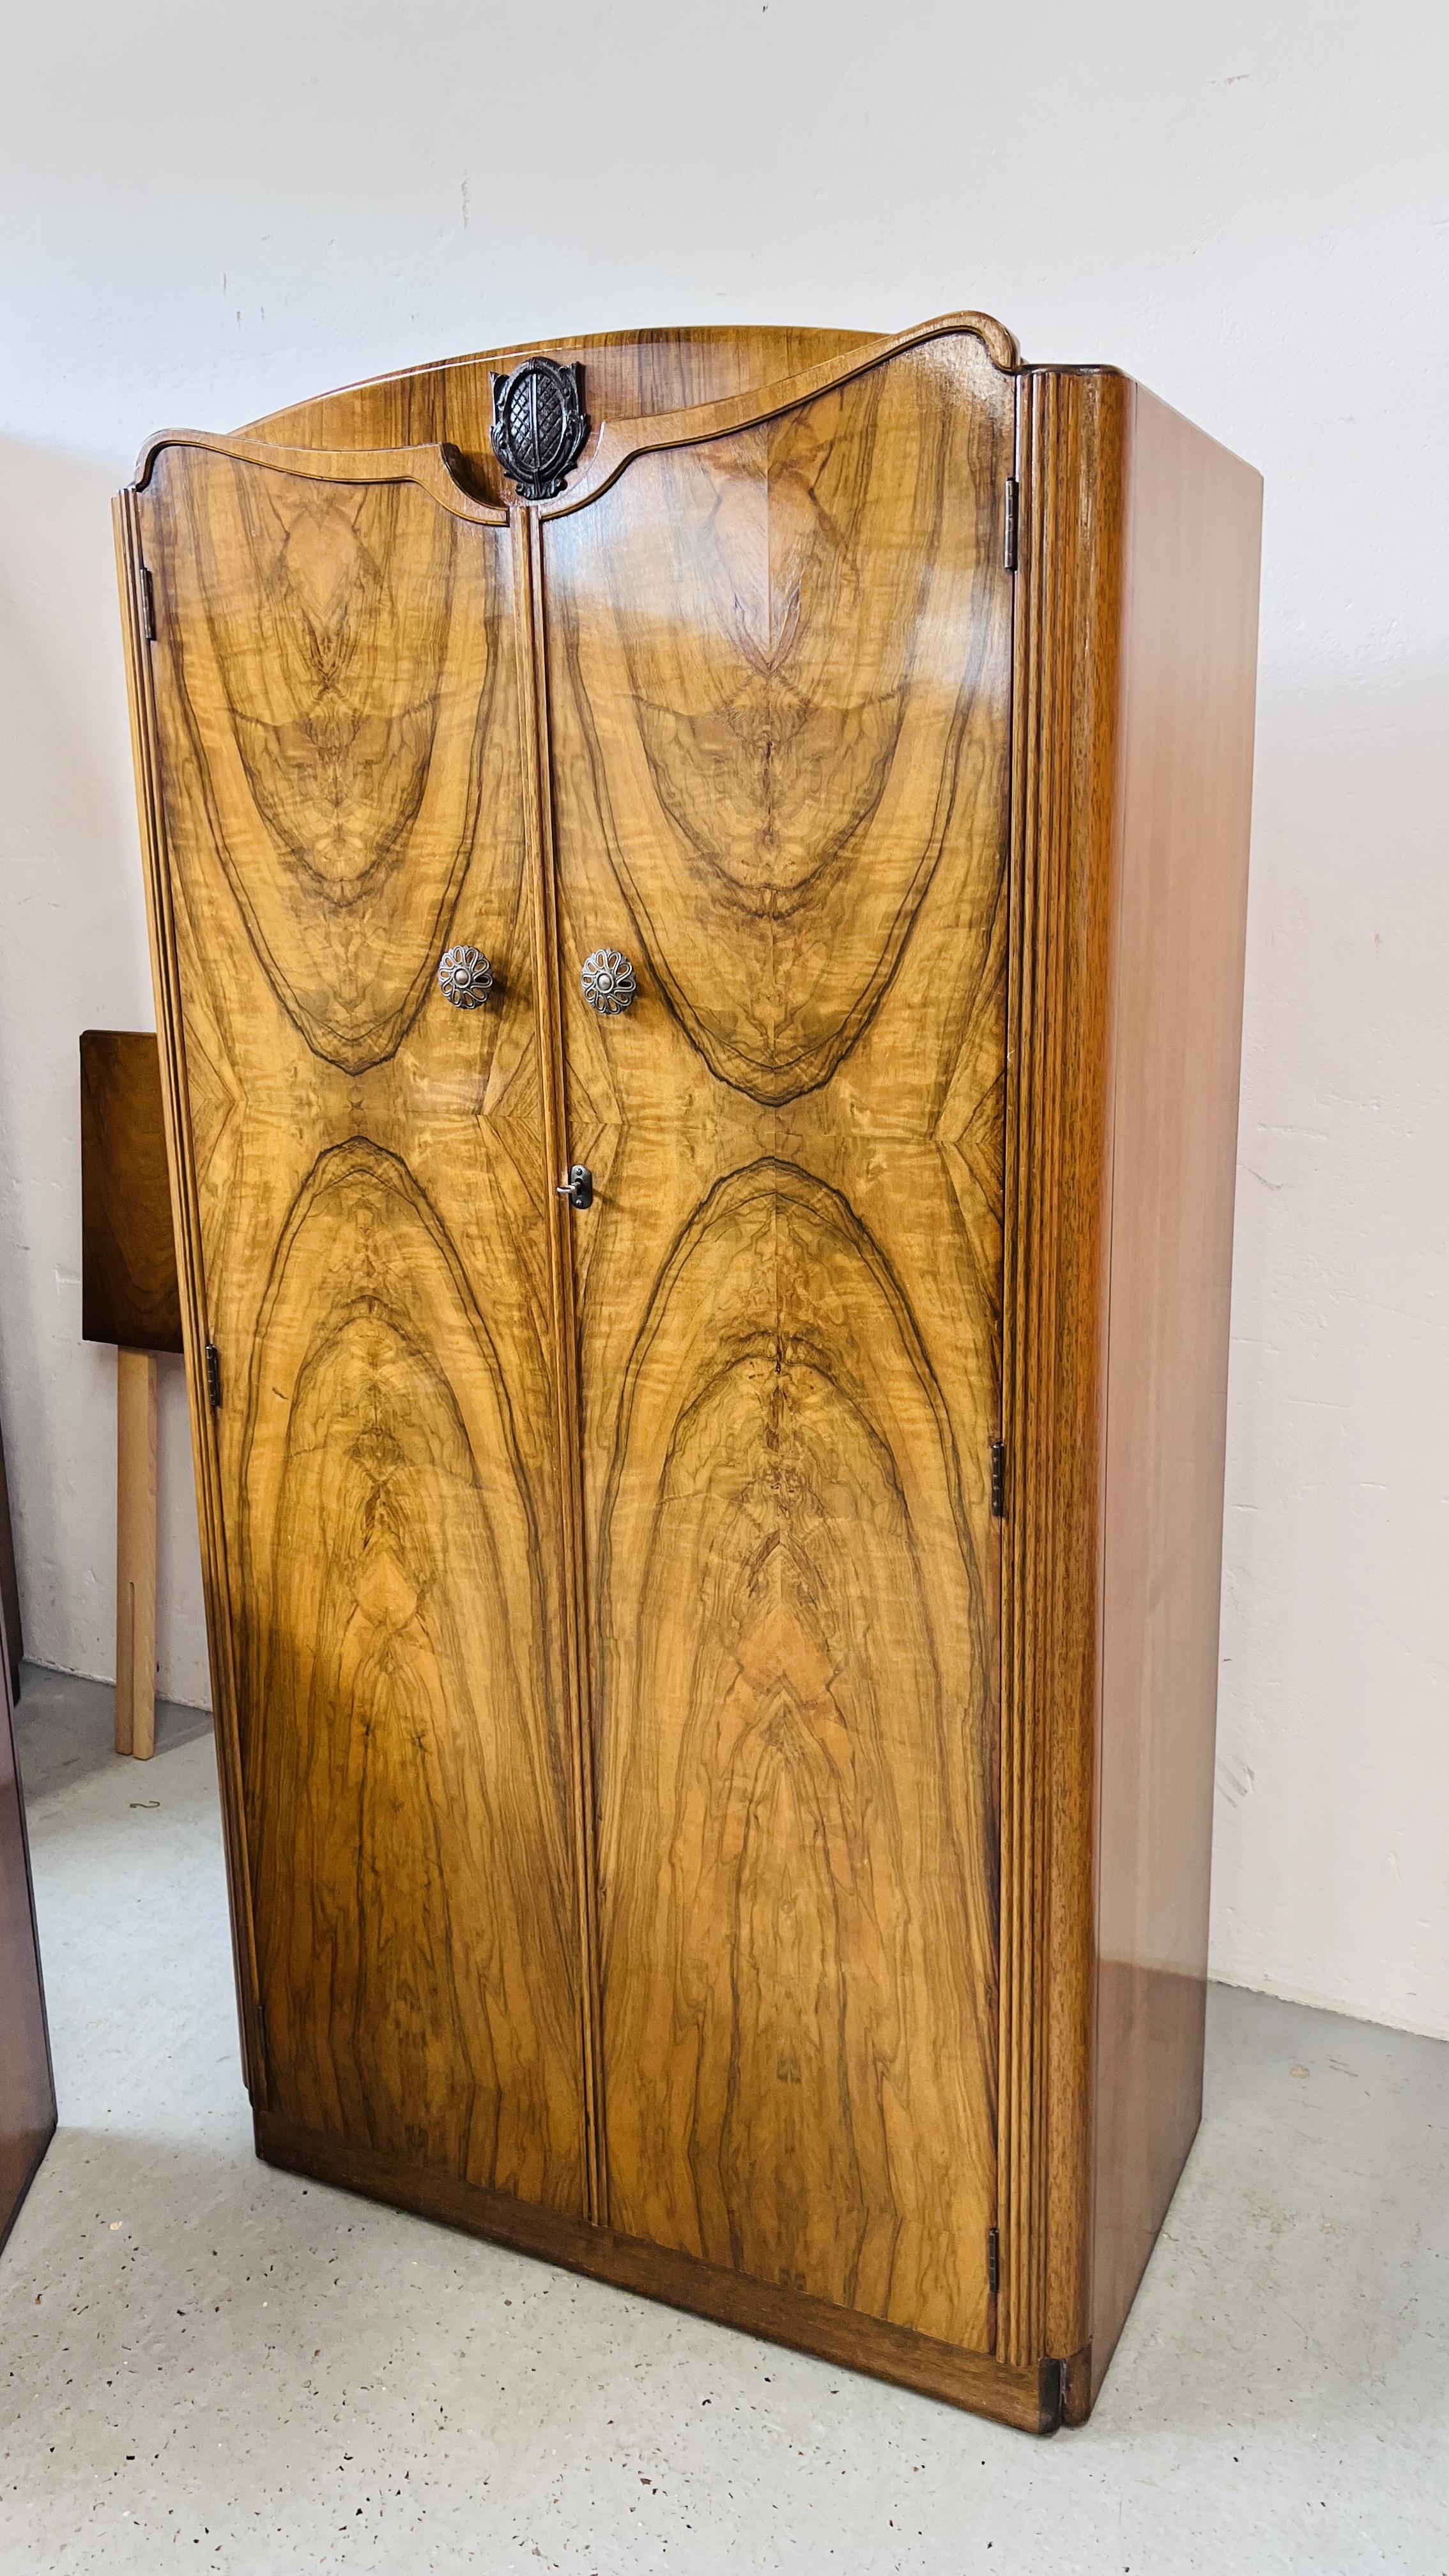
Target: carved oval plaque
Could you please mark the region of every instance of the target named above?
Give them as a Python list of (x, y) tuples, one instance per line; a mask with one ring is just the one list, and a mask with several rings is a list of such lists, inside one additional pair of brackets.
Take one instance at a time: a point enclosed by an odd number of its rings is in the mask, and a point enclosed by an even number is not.
[(544, 356), (528, 358), (509, 375), (493, 378), (492, 444), (506, 474), (515, 482), (521, 499), (533, 502), (553, 497), (563, 490), (567, 474), (580, 455), (591, 425), (583, 405), (583, 367), (565, 365)]

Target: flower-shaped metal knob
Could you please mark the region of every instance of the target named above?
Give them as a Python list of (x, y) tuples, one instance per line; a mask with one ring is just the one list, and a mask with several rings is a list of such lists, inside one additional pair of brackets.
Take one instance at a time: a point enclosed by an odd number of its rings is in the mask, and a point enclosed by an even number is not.
[(584, 999), (595, 1012), (609, 1017), (629, 1011), (637, 997), (637, 982), (632, 964), (622, 953), (609, 949), (602, 949), (591, 954), (584, 962), (581, 973), (581, 985)]
[(482, 1006), (488, 999), (494, 981), (490, 961), (475, 948), (464, 944), (450, 948), (443, 956), (437, 971), (438, 987), (447, 1001), (460, 1009), (473, 1010)]

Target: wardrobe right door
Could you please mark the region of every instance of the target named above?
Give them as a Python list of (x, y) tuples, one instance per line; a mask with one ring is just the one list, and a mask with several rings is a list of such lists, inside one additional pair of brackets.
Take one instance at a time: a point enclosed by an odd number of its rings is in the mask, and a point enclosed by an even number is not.
[[(1002, 485), (1012, 470), (1013, 387), (970, 334), (925, 343), (748, 426), (637, 454), (605, 493), (541, 529), (570, 1154), (593, 1169), (595, 1201), (574, 1220), (587, 1590), (597, 1787), (606, 2215), (619, 2231), (972, 2348), (991, 2347), (988, 2234), (995, 2221), (997, 1552), (989, 1460), (999, 1414), (1011, 582), (1002, 565)], [(605, 990), (585, 963), (603, 950), (633, 965), (638, 1000)]]

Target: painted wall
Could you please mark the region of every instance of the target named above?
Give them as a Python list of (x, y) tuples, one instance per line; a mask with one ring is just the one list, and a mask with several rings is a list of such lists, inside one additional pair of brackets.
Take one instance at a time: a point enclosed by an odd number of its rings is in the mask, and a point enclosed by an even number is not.
[[(888, 327), (966, 303), (998, 312), (1033, 356), (1118, 362), (1263, 468), (1267, 481), (1265, 596), (1231, 1411), (1214, 1959), (1227, 1978), (1449, 2034), (1449, 1312), (1446, 1308), (1449, 576), (1444, 464), (1449, 18), (1428, 0), (1238, 0), (1217, 8), (963, 0), (624, 0), (501, 7), (496, 0), (252, 0), (245, 12), (187, 0), (77, 1), (11, 27), (1, 157), (6, 444), (0, 454), (5, 779), (0, 805), (0, 1376), (32, 1652), (92, 1674), (111, 1671), (112, 1403), (109, 1357), (78, 1345), (75, 1035), (82, 1026), (151, 1024), (106, 507), (144, 432), (170, 420), (223, 428), (335, 382), (513, 337), (667, 320), (789, 319)], [(206, 1689), (182, 1393), (173, 1372), (163, 1402), (162, 1685), (186, 1697)]]

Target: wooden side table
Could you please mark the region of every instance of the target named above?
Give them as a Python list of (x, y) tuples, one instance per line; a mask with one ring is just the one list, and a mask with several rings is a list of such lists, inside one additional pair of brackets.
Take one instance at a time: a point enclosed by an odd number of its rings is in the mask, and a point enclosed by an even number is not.
[(181, 1317), (156, 1037), (149, 1033), (87, 1031), (80, 1038), (82, 1171), (82, 1337), (117, 1345), (117, 1586), (115, 1744), (117, 1752), (148, 1759), (154, 1750), (156, 1574), (156, 1353), (182, 1351)]

